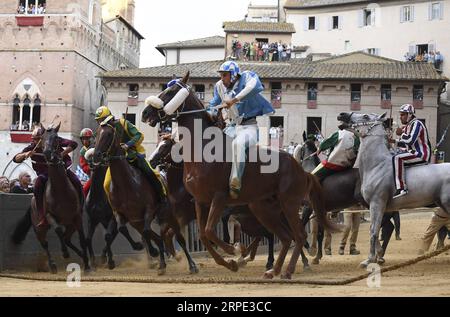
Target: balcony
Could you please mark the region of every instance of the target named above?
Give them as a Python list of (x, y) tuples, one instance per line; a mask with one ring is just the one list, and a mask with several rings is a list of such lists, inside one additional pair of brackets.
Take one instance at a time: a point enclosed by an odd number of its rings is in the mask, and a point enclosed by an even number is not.
[(391, 101), (392, 100), (381, 100), (381, 108), (384, 109), (391, 109), (392, 104)]
[(30, 143), (31, 141), (32, 132), (31, 131), (15, 130), (11, 130), (10, 132), (11, 142), (16, 143)]
[(310, 109), (317, 109), (317, 100), (308, 100), (307, 103), (307, 108)]
[(21, 27), (32, 26), (43, 26), (44, 22), (44, 16), (42, 15), (16, 15), (16, 20), (17, 26), (23, 26)]
[(414, 98), (413, 103), (414, 108), (419, 109), (423, 109), (423, 100), (421, 99), (415, 99)]

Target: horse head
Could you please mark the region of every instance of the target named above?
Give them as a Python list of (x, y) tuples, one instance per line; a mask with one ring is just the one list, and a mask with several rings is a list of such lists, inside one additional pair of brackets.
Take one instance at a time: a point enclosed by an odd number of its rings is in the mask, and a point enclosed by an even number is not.
[(158, 145), (154, 152), (150, 155), (150, 163), (153, 168), (168, 161), (171, 160), (170, 153), (171, 155), (171, 150), (175, 142), (170, 135), (166, 135), (168, 136), (163, 136), (162, 140)]
[[(188, 71), (185, 76), (180, 80), (172, 80), (166, 89), (157, 96), (151, 96), (147, 98), (145, 102), (146, 106), (142, 114), (142, 118), (141, 119), (143, 123), (147, 123), (154, 128), (159, 123), (163, 123), (178, 117), (179, 112), (185, 110), (203, 109), (203, 105), (194, 94), (193, 95), (191, 89), (187, 84), (190, 74)], [(195, 102), (186, 102), (190, 97), (194, 98)]]
[(383, 125), (386, 120), (386, 111), (383, 115), (375, 114), (364, 114), (352, 112), (345, 112), (338, 115), (337, 120), (341, 122), (338, 129), (345, 130), (349, 130), (362, 137), (369, 135), (369, 133), (375, 126), (379, 125)]
[(115, 127), (109, 123), (105, 123), (98, 126), (96, 134), (98, 136), (96, 137), (95, 150), (93, 156), (93, 166), (105, 165), (109, 165), (109, 161), (111, 160), (112, 156), (118, 154), (116, 153), (120, 150), (120, 146), (119, 142), (120, 138), (117, 134)]
[(45, 158), (47, 163), (56, 164), (62, 162), (62, 158), (60, 152), (58, 151), (59, 147), (59, 142), (58, 133), (61, 125), (61, 121), (56, 127), (52, 124), (46, 129), (42, 136), (43, 152)]

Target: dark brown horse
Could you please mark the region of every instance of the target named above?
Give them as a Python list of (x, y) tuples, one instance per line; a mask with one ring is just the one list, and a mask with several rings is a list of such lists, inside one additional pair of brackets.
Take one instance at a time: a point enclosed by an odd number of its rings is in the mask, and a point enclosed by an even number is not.
[[(91, 265), (95, 267), (95, 256), (92, 244), (92, 238), (98, 225), (101, 224), (106, 230), (104, 237), (106, 244), (101, 254), (102, 263), (107, 263), (109, 269), (114, 269), (115, 265), (111, 248), (113, 242), (118, 234), (117, 223), (104, 191), (103, 182), (106, 174), (107, 166), (97, 165), (99, 166), (91, 166), (91, 177), (92, 183), (88, 194), (86, 200), (84, 208), (88, 218), (88, 231), (86, 241), (91, 260)], [(121, 226), (120, 231), (130, 244), (133, 250), (141, 250), (144, 248), (141, 242), (135, 242), (132, 238), (126, 226)]]
[[(300, 220), (298, 213), (303, 200), (308, 194), (316, 208), (319, 221), (332, 231), (338, 230), (326, 218), (322, 204), (321, 187), (316, 178), (306, 173), (287, 152), (269, 152), (270, 157), (278, 162), (278, 169), (272, 173), (261, 173), (264, 165), (259, 157), (256, 162), (247, 162), (242, 181), (243, 185), (240, 197), (234, 200), (229, 197), (229, 188), (228, 184), (230, 173), (231, 163), (227, 163), (225, 146), (231, 144), (230, 139), (220, 132), (215, 135), (221, 146), (217, 148), (225, 154), (220, 158), (210, 161), (205, 159), (202, 154), (206, 146), (210, 143), (208, 139), (203, 137), (206, 130), (212, 131), (214, 123), (204, 111), (203, 104), (189, 88), (187, 84), (189, 77), (189, 72), (183, 79), (160, 94), (157, 100), (162, 106), (166, 106), (179, 92), (183, 93), (173, 100), (177, 102), (183, 94), (187, 94), (183, 101), (177, 105), (171, 102), (170, 107), (177, 107), (175, 116), (180, 129), (190, 133), (184, 133), (181, 142), (185, 156), (184, 163), (184, 182), (187, 190), (195, 199), (197, 220), (199, 227), (201, 240), (217, 263), (233, 271), (238, 271), (238, 264), (233, 260), (227, 262), (212, 246), (211, 241), (232, 255), (234, 251), (233, 246), (225, 243), (216, 236), (215, 228), (222, 215), (224, 207), (228, 205), (247, 205), (260, 223), (280, 239), (282, 247), (273, 269), (266, 272), (264, 276), (269, 279), (280, 273), (291, 242), (294, 240), (296, 244), (292, 257), (283, 277), (290, 278), (293, 272), (306, 238), (306, 234)], [(171, 116), (164, 111), (153, 106), (149, 106), (143, 111), (142, 121), (154, 126), (160, 122), (170, 120)], [(272, 209), (269, 202), (275, 196), (281, 206), (281, 211)]]
[[(46, 130), (42, 137), (42, 142), (44, 146), (43, 152), (48, 168), (48, 180), (45, 186), (44, 199), (44, 207), (48, 224), (44, 225), (37, 225), (39, 221), (37, 214), (36, 202), (34, 196), (31, 203), (32, 211), (27, 213), (17, 226), (13, 235), (13, 241), (18, 244), (24, 239), (31, 225), (33, 225), (37, 238), (43, 248), (46, 252), (48, 259), (48, 265), (52, 273), (56, 274), (57, 270), (56, 264), (52, 258), (48, 248), (47, 233), (51, 226), (55, 226), (55, 231), (61, 243), (64, 259), (69, 257), (67, 246), (71, 248), (75, 253), (83, 259), (85, 272), (90, 270), (82, 219), (82, 210), (83, 200), (80, 193), (75, 187), (68, 177), (63, 159), (59, 150), (59, 139), (57, 134), (60, 127), (60, 123), (56, 128), (50, 127)], [(78, 233), (81, 247), (80, 251), (71, 241), (71, 237), (76, 230)]]

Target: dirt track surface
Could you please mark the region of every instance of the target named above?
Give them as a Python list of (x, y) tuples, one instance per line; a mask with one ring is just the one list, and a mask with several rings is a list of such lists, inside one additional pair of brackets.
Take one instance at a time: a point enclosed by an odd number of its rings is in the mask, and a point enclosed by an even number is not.
[[(166, 276), (158, 276), (155, 270), (147, 270), (147, 261), (126, 260), (119, 263), (114, 272), (101, 267), (81, 281), (81, 288), (69, 288), (64, 281), (35, 281), (5, 278), (0, 278), (0, 296), (223, 296), (227, 297), (240, 296), (248, 297), (255, 296), (450, 296), (448, 285), (450, 281), (450, 254), (446, 252), (438, 256), (398, 270), (388, 272), (381, 275), (381, 288), (368, 288), (366, 279), (344, 286), (291, 285), (271, 283), (261, 284), (244, 284), (243, 280), (248, 279), (255, 280), (260, 279), (264, 270), (266, 255), (261, 255), (252, 263), (234, 273), (216, 265), (212, 259), (207, 257), (199, 257), (195, 258), (200, 270), (199, 275), (188, 275), (186, 261), (179, 262), (169, 261)], [(365, 270), (359, 268), (358, 264), (367, 257), (368, 250), (368, 223), (361, 224), (358, 246), (362, 255), (355, 256), (345, 255), (340, 257), (337, 253), (341, 233), (333, 236), (333, 255), (324, 257), (320, 266), (312, 266), (312, 272), (304, 273), (299, 262), (297, 273), (293, 276), (295, 281), (318, 281), (343, 280), (363, 274)], [(416, 257), (422, 235), (429, 223), (431, 216), (430, 212), (401, 214), (401, 241), (392, 240), (386, 255), (386, 266), (397, 264)], [(64, 280), (67, 274), (60, 268), (60, 272), (55, 277), (47, 273), (21, 272), (27, 276), (37, 278), (54, 277)], [(134, 283), (102, 282), (87, 282), (92, 278), (133, 279)], [(239, 280), (239, 284), (219, 283), (231, 279)], [(196, 284), (199, 279), (202, 284)]]

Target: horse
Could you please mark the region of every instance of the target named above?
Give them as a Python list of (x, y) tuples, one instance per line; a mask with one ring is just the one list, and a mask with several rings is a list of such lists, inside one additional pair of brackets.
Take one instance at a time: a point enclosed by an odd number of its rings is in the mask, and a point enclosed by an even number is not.
[[(353, 206), (358, 204), (367, 208), (369, 207), (362, 197), (360, 189), (361, 185), (359, 171), (356, 167), (329, 176), (324, 179), (322, 183), (322, 187), (325, 199), (325, 208), (327, 212), (339, 211)], [(313, 140), (305, 140), (305, 144), (297, 146), (294, 152), (294, 158), (301, 164), (305, 171), (310, 172), (321, 162), (316, 153), (317, 149)], [(384, 217), (380, 226), (386, 230), (386, 236), (382, 243), (383, 256), (386, 251), (393, 231), (393, 227), (389, 218)], [(319, 225), (317, 238), (318, 244), (318, 251), (312, 263), (318, 265), (323, 256), (322, 244), (324, 236), (324, 229)], [(302, 216), (302, 220), (305, 225), (309, 221), (313, 210), (306, 201)]]
[[(170, 137), (164, 137), (150, 157), (150, 163), (155, 169), (157, 165), (164, 170), (166, 174), (169, 192), (169, 197), (173, 211), (181, 227), (188, 225), (191, 221), (195, 220), (195, 204), (192, 197), (187, 191), (183, 183), (183, 164), (174, 162), (171, 156), (171, 151), (175, 141)], [(247, 206), (235, 206), (237, 207), (228, 208), (222, 219), (225, 242), (229, 243), (228, 220), (233, 215), (241, 225), (242, 231), (248, 235), (254, 238), (248, 247), (242, 251), (242, 263), (246, 263), (254, 260), (259, 243), (263, 237), (268, 238), (268, 259), (266, 265), (267, 271), (273, 267), (274, 257), (274, 235), (266, 230), (251, 213)], [(166, 247), (173, 256), (175, 256), (175, 252), (172, 241), (173, 235), (171, 230), (162, 234)]]
[(345, 112), (338, 115), (337, 119), (342, 122), (339, 128), (353, 131), (361, 137), (361, 143), (359, 151), (359, 174), (362, 181), (361, 192), (364, 199), (370, 206), (371, 221), (370, 232), (370, 249), (368, 258), (359, 265), (364, 268), (370, 263), (375, 263), (382, 259), (382, 250), (379, 240), (379, 232), (384, 212), (410, 208), (426, 207), (432, 204), (436, 204), (448, 213), (450, 209), (450, 163), (406, 167), (406, 177), (409, 194), (396, 199), (392, 199), (395, 189), (392, 161), (392, 154), (388, 148), (387, 135), (383, 123), (387, 120), (386, 113), (381, 115), (375, 114), (362, 114), (351, 112)]
[[(98, 224), (101, 224), (106, 230), (104, 237), (106, 244), (101, 254), (102, 263), (107, 263), (110, 270), (115, 268), (111, 246), (117, 235), (118, 234), (117, 223), (110, 205), (108, 201), (104, 190), (103, 183), (107, 169), (107, 167), (99, 165), (95, 166), (91, 164), (91, 177), (92, 183), (85, 202), (84, 209), (88, 217), (88, 231), (86, 241), (91, 260), (91, 264), (95, 267), (95, 256), (92, 244), (92, 239)], [(131, 236), (126, 226), (120, 227), (120, 231), (130, 244), (133, 250), (139, 251), (143, 249), (144, 247), (141, 242), (135, 242)]]
[[(82, 258), (85, 272), (89, 272), (90, 268), (85, 237), (83, 229), (82, 216), (83, 199), (67, 175), (64, 162), (59, 151), (58, 132), (62, 123), (55, 127), (51, 126), (47, 128), (42, 136), (43, 152), (48, 168), (48, 180), (45, 186), (44, 197), (44, 207), (48, 224), (38, 226), (37, 210), (35, 197), (33, 197), (31, 203), (31, 211), (29, 210), (17, 225), (12, 236), (13, 242), (17, 244), (23, 241), (30, 227), (33, 226), (37, 238), (47, 255), (49, 269), (53, 274), (57, 274), (57, 267), (49, 251), (46, 235), (51, 226), (55, 226), (55, 231), (61, 243), (63, 258), (70, 258), (67, 246), (73, 250), (76, 254)], [(76, 230), (78, 232), (81, 250), (71, 243), (71, 237)]]
[[(181, 142), (184, 156), (184, 183), (187, 190), (195, 199), (197, 220), (199, 227), (201, 240), (216, 263), (234, 271), (238, 271), (238, 265), (235, 260), (226, 261), (212, 246), (211, 242), (220, 247), (228, 253), (234, 254), (234, 248), (217, 237), (215, 230), (216, 225), (220, 219), (225, 206), (248, 205), (251, 211), (263, 226), (280, 238), (282, 247), (273, 269), (266, 271), (263, 278), (270, 278), (279, 275), (292, 240), (295, 240), (295, 247), (288, 266), (281, 278), (291, 278), (303, 245), (306, 239), (306, 235), (298, 214), (302, 201), (308, 194), (316, 208), (319, 221), (332, 231), (340, 230), (327, 220), (322, 205), (322, 190), (316, 178), (304, 172), (292, 156), (283, 151), (268, 151), (268, 155), (279, 163), (276, 171), (272, 173), (262, 173), (263, 164), (260, 157), (254, 162), (246, 162), (245, 170), (242, 181), (244, 185), (238, 199), (232, 199), (229, 195), (229, 178), (231, 165), (223, 155), (226, 151), (221, 152), (222, 156), (207, 160), (201, 153), (211, 145), (203, 135), (213, 134), (217, 145), (216, 149), (219, 153), (231, 144), (231, 139), (215, 126), (215, 123), (205, 111), (203, 104), (187, 85), (189, 78), (189, 71), (181, 80), (161, 93), (158, 97), (153, 96), (147, 99), (150, 104), (143, 110), (141, 121), (155, 127), (158, 123), (174, 119), (178, 122), (179, 131), (185, 131)], [(278, 200), (282, 210), (273, 210), (268, 202), (273, 196)], [(197, 139), (200, 134), (201, 140)]]

